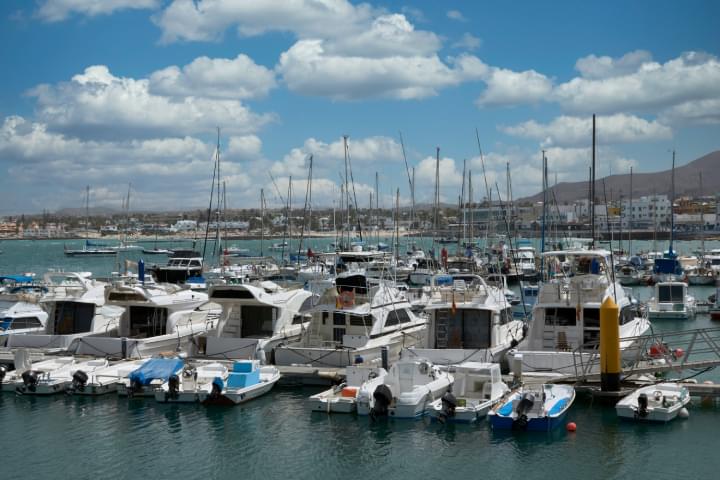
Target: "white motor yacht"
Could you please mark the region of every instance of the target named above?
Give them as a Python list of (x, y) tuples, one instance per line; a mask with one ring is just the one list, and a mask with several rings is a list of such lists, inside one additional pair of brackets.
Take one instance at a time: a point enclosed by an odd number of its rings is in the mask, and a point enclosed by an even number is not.
[(488, 285), (479, 275), (465, 274), (439, 275), (433, 277), (425, 310), (429, 314), (428, 331), (424, 344), (416, 345), (413, 349), (416, 355), (442, 365), (458, 364), (469, 361), (490, 362), (499, 362), (503, 359), (505, 352), (514, 347), (523, 339), (524, 321), (513, 319), (513, 311), (502, 290)]
[(387, 281), (380, 281), (374, 285), (369, 284), (366, 276), (362, 275), (338, 276), (335, 286), (326, 292), (311, 311), (312, 319), (310, 326), (299, 341), (280, 344), (275, 350), (275, 365), (291, 365), (295, 364), (334, 367), (343, 367), (354, 364), (380, 362), (382, 347), (387, 347), (389, 360), (399, 357), (400, 349), (423, 343), (427, 320), (414, 314), (404, 293)]
[(107, 304), (123, 307), (124, 312), (120, 320), (119, 337), (92, 337), (79, 339), (73, 347), (75, 353), (126, 358), (139, 358), (167, 352), (188, 351), (199, 336), (214, 331), (220, 312), (219, 306), (208, 302), (208, 294), (181, 288), (172, 284), (160, 284), (144, 285), (141, 280), (136, 282), (118, 282), (106, 288)]
[(228, 359), (239, 359), (258, 358), (262, 363), (271, 360), (276, 345), (285, 342), (295, 342), (301, 339), (301, 335), (309, 327), (310, 317), (301, 312), (311, 307), (313, 294), (305, 289), (284, 289), (269, 281), (252, 284), (212, 285), (209, 290), (210, 301), (220, 305), (223, 309), (214, 335), (208, 335), (206, 339), (205, 356)]
[(538, 299), (533, 311), (533, 319), (524, 340), (506, 355), (510, 358), (521, 357), (523, 371), (542, 372), (551, 376), (575, 375), (599, 372), (600, 306), (606, 298), (611, 297), (619, 308), (618, 320), (621, 352), (627, 360), (635, 357), (637, 343), (634, 338), (644, 334), (650, 327), (649, 321), (638, 314), (637, 305), (619, 283), (612, 281), (611, 273), (610, 252), (605, 250), (563, 250), (544, 253), (545, 279), (540, 285)]
[(696, 311), (696, 301), (694, 297), (688, 293), (688, 285), (683, 282), (670, 280), (656, 283), (654, 287), (655, 291), (654, 297), (649, 300), (647, 304), (648, 316), (651, 320), (664, 320), (668, 319), (683, 320), (694, 318)]
[(104, 293), (107, 283), (93, 280), (89, 272), (52, 272), (44, 275), (44, 283), (48, 289), (47, 293), (40, 298), (39, 303), (48, 314), (48, 320), (43, 333), (38, 333), (8, 336), (7, 347), (16, 348), (22, 347), (40, 349), (44, 351), (67, 350), (73, 342), (81, 338), (97, 336), (116, 336), (123, 308), (106, 304)]

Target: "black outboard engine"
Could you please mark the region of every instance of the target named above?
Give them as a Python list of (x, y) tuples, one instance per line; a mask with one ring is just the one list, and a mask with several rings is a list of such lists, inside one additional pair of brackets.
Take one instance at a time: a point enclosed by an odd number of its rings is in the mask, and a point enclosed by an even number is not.
[(7, 372), (7, 367), (4, 365), (0, 365), (0, 384), (2, 384)]
[(39, 372), (30, 370), (29, 370), (22, 373), (21, 377), (23, 382), (23, 392), (26, 390), (31, 392), (35, 392), (39, 379)]
[(638, 397), (638, 407), (637, 416), (644, 419), (648, 414), (648, 399), (647, 394), (641, 393)]
[(523, 430), (527, 428), (528, 423), (528, 419), (527, 414), (530, 412), (534, 405), (535, 399), (535, 395), (530, 392), (524, 393), (517, 406), (516, 409), (517, 418), (513, 421), (512, 429), (518, 429)]
[(72, 377), (72, 381), (71, 385), (67, 389), (66, 393), (71, 394), (77, 391), (83, 392), (87, 383), (89, 377), (85, 372), (81, 370), (76, 370)]
[(131, 398), (137, 393), (139, 393), (143, 391), (143, 387), (142, 383), (138, 380), (137, 379), (133, 379), (130, 383), (130, 384), (127, 390), (127, 394), (129, 398)]
[(457, 405), (457, 400), (453, 393), (448, 390), (441, 398), (441, 405), (442, 405), (440, 414), (438, 418), (443, 423), (447, 418), (451, 418), (455, 416), (455, 412)]
[(392, 392), (388, 386), (384, 384), (380, 384), (375, 390), (373, 394), (374, 404), (370, 412), (370, 416), (373, 418), (380, 416), (388, 416), (388, 408), (392, 401), (393, 396)]
[(168, 379), (168, 390), (165, 394), (166, 401), (169, 399), (177, 399), (179, 395), (178, 392), (179, 392), (180, 380), (177, 374), (172, 374)]
[(210, 399), (216, 400), (217, 399), (221, 396), (223, 387), (222, 380), (216, 378), (212, 383), (211, 391), (209, 395)]

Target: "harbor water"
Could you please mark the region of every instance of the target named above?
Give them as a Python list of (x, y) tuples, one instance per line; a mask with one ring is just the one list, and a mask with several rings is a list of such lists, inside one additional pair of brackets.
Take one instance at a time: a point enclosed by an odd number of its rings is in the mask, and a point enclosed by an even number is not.
[[(578, 425), (575, 434), (561, 429), (548, 433), (513, 433), (492, 431), (486, 421), (475, 425), (438, 424), (426, 418), (415, 421), (388, 420), (372, 421), (366, 417), (310, 413), (304, 402), (320, 388), (278, 387), (264, 397), (236, 407), (206, 407), (198, 405), (163, 405), (149, 399), (129, 399), (110, 394), (96, 399), (59, 396), (44, 398), (0, 394), (0, 421), (3, 441), (0, 479), (29, 478), (123, 479), (128, 478), (218, 479), (417, 478), (524, 478), (642, 479), (715, 478), (719, 467), (717, 433), (720, 426), (720, 403), (692, 400), (689, 419), (663, 424), (637, 424), (618, 420), (613, 407), (579, 396), (566, 418)], [(73, 271), (91, 271), (99, 277), (118, 269), (115, 258), (64, 258), (62, 241), (9, 241), (1, 243), (0, 274), (35, 272), (39, 275), (51, 268)], [(654, 328), (669, 331), (714, 326), (706, 314), (699, 314), (693, 321), (660, 323)], [(675, 248), (681, 253), (691, 253), (697, 242), (679, 242)], [(719, 371), (698, 374), (697, 380), (720, 381)], [(698, 300), (705, 300), (714, 288), (692, 289)], [(256, 250), (258, 241), (236, 242), (237, 246)], [(637, 295), (645, 299), (651, 295), (649, 287), (637, 287)], [(123, 253), (120, 260), (141, 258), (140, 251)], [(325, 244), (318, 240), (310, 244), (320, 251)], [(719, 248), (717, 241), (706, 248)], [(685, 377), (698, 372), (684, 372)]]

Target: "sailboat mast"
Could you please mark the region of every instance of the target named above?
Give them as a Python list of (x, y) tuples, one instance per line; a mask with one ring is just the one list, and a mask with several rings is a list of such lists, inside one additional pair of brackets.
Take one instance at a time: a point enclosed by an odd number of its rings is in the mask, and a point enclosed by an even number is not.
[(86, 217), (85, 221), (86, 241), (86, 246), (89, 239), (89, 202), (90, 188), (88, 184), (86, 187)]
[(440, 196), (439, 191), (439, 154), (440, 148), (436, 146), (436, 158), (435, 181), (435, 195), (434, 202), (435, 206), (433, 232), (433, 244), (434, 246), (437, 233), (439, 226), (439, 200)]
[(398, 261), (400, 257), (399, 251), (400, 251), (399, 228), (400, 217), (399, 204), (399, 188), (397, 188), (396, 195), (396, 226), (395, 224), (396, 229), (395, 238), (396, 236), (395, 247), (395, 257)]
[[(547, 203), (547, 159), (545, 154), (545, 150), (542, 150), (542, 180), (543, 202), (542, 214), (541, 235), (541, 254), (545, 252), (545, 231), (546, 225)], [(541, 278), (543, 278), (544, 270), (544, 256), (542, 256), (543, 261), (541, 261)]]
[(265, 208), (265, 203), (264, 190), (265, 189), (261, 188), (260, 196), (261, 218), (261, 228), (260, 251), (260, 257), (264, 256), (264, 230)]
[(595, 189), (596, 153), (596, 117), (593, 113), (592, 122), (592, 153), (591, 176), (591, 196), (590, 200), (591, 206), (591, 248), (595, 249)]
[(469, 224), (470, 230), (470, 244), (473, 245), (474, 243), (474, 207), (473, 203), (474, 199), (473, 197), (472, 174), (471, 169), (468, 173), (468, 199), (470, 211), (470, 220)]
[(348, 170), (348, 135), (343, 135), (344, 153), (344, 162), (345, 170), (344, 187), (345, 195), (346, 217), (347, 240), (346, 249), (349, 249), (350, 241), (350, 228), (351, 224), (350, 217), (350, 204)]
[(218, 126), (217, 131), (216, 162), (217, 164), (217, 175), (216, 179), (217, 183), (216, 193), (217, 197), (216, 202), (216, 238), (215, 247), (217, 256), (219, 261), (222, 249), (220, 243), (220, 226), (221, 204), (221, 182), (220, 159), (220, 129)]
[(675, 159), (675, 155), (676, 153), (674, 149), (672, 152), (672, 160), (671, 183), (671, 191), (670, 214), (671, 225), (670, 228), (670, 235), (669, 254), (672, 256), (674, 253), (673, 249), (674, 231), (674, 213), (673, 211), (675, 195), (675, 181), (674, 177)]
[(701, 211), (700, 220), (701, 226), (700, 224), (701, 232), (701, 252), (700, 256), (702, 261), (704, 262), (705, 248), (705, 235), (704, 212), (703, 193), (702, 172), (699, 172), (700, 201), (700, 207)]
[(628, 232), (628, 256), (632, 258), (632, 239), (633, 217), (633, 168), (631, 165), (630, 170), (630, 192), (629, 209)]

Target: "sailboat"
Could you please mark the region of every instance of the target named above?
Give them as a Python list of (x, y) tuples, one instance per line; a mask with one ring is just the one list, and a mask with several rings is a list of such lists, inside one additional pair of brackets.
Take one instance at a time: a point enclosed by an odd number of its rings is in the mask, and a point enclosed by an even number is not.
[(70, 256), (112, 256), (116, 255), (116, 251), (114, 249), (100, 245), (94, 245), (89, 238), (89, 204), (90, 188), (88, 184), (86, 187), (86, 207), (85, 230), (85, 243), (82, 249), (72, 249), (65, 245), (64, 250), (65, 255)]

